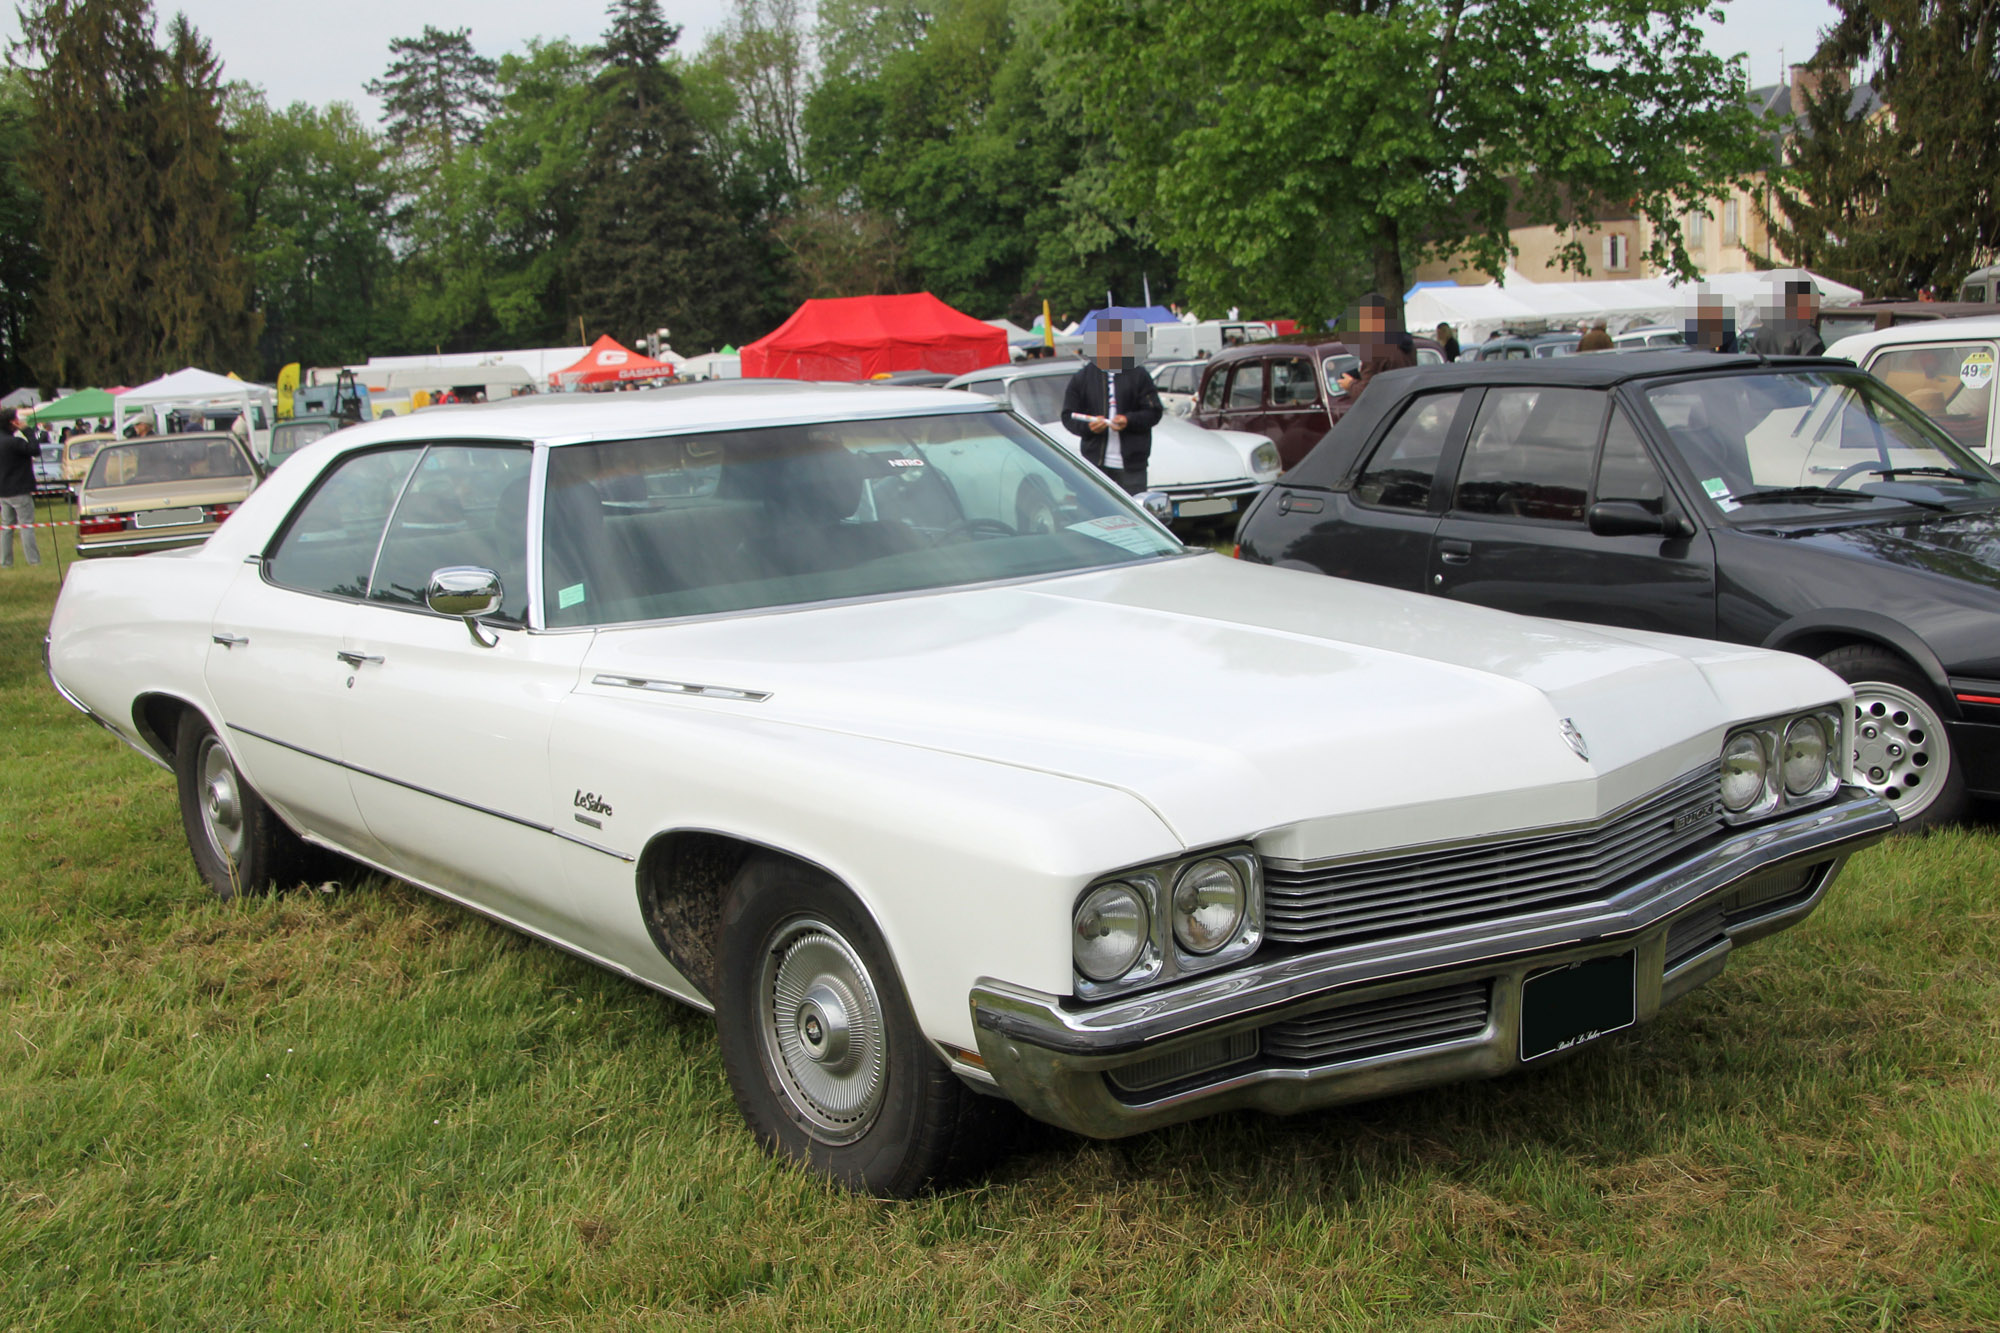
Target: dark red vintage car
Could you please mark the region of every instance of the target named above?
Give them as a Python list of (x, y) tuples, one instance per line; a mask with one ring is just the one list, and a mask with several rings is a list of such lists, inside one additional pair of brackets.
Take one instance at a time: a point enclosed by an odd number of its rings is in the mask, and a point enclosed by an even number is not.
[[(1206, 429), (1247, 431), (1265, 435), (1278, 446), (1283, 467), (1289, 469), (1304, 457), (1345, 411), (1347, 399), (1338, 382), (1341, 375), (1360, 366), (1360, 358), (1353, 348), (1335, 338), (1257, 343), (1223, 350), (1206, 362), (1190, 420)], [(1444, 360), (1440, 346), (1429, 338), (1416, 338), (1418, 364), (1438, 364)]]

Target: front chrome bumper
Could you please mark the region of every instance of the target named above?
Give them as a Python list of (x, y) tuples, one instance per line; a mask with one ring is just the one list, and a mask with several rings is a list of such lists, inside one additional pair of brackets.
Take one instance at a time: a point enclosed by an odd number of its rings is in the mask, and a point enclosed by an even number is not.
[[(1638, 1022), (1720, 973), (1731, 948), (1802, 921), (1817, 906), (1848, 855), (1885, 837), (1898, 823), (1893, 810), (1870, 792), (1849, 786), (1828, 803), (1792, 817), (1729, 833), (1652, 871), (1604, 900), (1492, 924), (1474, 940), (1462, 931), (1285, 954), (1180, 985), (1089, 1006), (983, 977), (969, 996), (982, 1066), (1004, 1095), (1038, 1118), (1095, 1137), (1119, 1137), (1241, 1106), (1285, 1114), (1510, 1071), (1520, 1065), (1520, 987), (1529, 974), (1579, 960), (1635, 951)], [(1269, 1059), (1251, 1037), (1277, 1025), (1352, 1007), (1356, 1014), (1470, 983), (1486, 986), (1486, 1021), (1477, 1031), (1322, 1063)], [(1251, 1053), (1179, 1079), (1128, 1091), (1115, 1083), (1136, 1069), (1171, 1069), (1176, 1059), (1193, 1066), (1229, 1049)], [(1800, 877), (1783, 896), (1743, 904), (1747, 880), (1766, 885), (1793, 873)]]

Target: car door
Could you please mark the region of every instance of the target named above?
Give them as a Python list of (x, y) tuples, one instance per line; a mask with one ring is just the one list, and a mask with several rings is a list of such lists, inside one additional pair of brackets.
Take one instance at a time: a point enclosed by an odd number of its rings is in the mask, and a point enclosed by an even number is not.
[[(549, 776), (549, 733), (557, 704), (574, 686), (589, 636), (528, 633), (528, 506), (534, 452), (524, 445), (439, 443), (426, 449), (388, 524), (366, 598), (347, 620), (344, 647), (354, 665), (354, 686), (342, 699), (341, 744), (357, 806), (392, 869), (541, 932), (564, 936), (558, 851), (552, 833), (556, 803)], [(423, 595), (434, 570), (469, 565), (499, 574), (503, 607), (478, 637), (461, 620), (428, 611)]]
[(1267, 554), (1276, 563), (1308, 566), (1331, 575), (1416, 591), (1424, 588), (1444, 495), (1438, 475), (1454, 452), (1477, 391), (1454, 389), (1413, 396), (1374, 445), (1351, 489), (1330, 494), (1284, 488), (1275, 500), (1280, 522), (1291, 535)]
[(357, 808), (343, 764), (339, 716), (358, 673), (344, 658), (348, 617), (365, 593), (385, 525), (421, 449), (400, 446), (351, 455), (337, 462), (300, 501), (268, 551), (241, 568), (216, 610), (205, 665), (205, 680), (234, 756), (253, 786), (293, 825), (375, 860), (380, 854)]
[(1443, 596), (1519, 613), (1707, 637), (1715, 630), (1715, 560), (1708, 534), (1603, 536), (1590, 530), (1586, 515), (1593, 502), (1624, 502), (1654, 515), (1681, 514), (1627, 409), (1599, 390), (1526, 386), (1488, 388), (1466, 439), (1447, 511), (1436, 527), (1431, 559), (1430, 590)]
[(1905, 396), (1950, 437), (1989, 463), (1997, 461), (1995, 451), (2000, 439), (1995, 420), (2000, 420), (2000, 394), (1995, 394), (1996, 356), (2000, 356), (2000, 342), (1992, 339), (1967, 339), (1948, 343), (1927, 342), (1884, 346), (1870, 354), (1863, 367)]
[(1327, 410), (1318, 386), (1315, 362), (1309, 358), (1274, 358), (1268, 362), (1267, 410), (1258, 429), (1277, 445), (1283, 467), (1290, 468), (1304, 458), (1329, 428)]
[(1234, 364), (1224, 400), (1214, 428), (1264, 433), (1261, 428), (1266, 407), (1265, 391), (1267, 363), (1263, 358), (1241, 360)]

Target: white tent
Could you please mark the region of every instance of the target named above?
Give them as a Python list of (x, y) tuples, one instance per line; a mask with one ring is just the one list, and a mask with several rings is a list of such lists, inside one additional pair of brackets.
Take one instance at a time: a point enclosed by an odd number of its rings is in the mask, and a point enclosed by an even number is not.
[(1441, 322), (1453, 325), (1462, 345), (1472, 346), (1500, 329), (1526, 332), (1573, 329), (1586, 320), (1605, 319), (1614, 329), (1657, 323), (1679, 324), (1692, 307), (1696, 292), (1704, 289), (1721, 296), (1733, 310), (1739, 331), (1758, 322), (1760, 301), (1771, 302), (1786, 280), (1810, 280), (1818, 287), (1824, 307), (1848, 306), (1861, 298), (1858, 290), (1799, 269), (1715, 275), (1700, 287), (1666, 278), (1536, 283), (1509, 269), (1501, 280), (1478, 286), (1420, 288), (1406, 302), (1406, 327), (1425, 332)]
[(238, 408), (250, 421), (252, 406), (265, 406), (266, 431), (260, 434), (253, 431), (250, 437), (253, 453), (261, 459), (268, 449), (268, 423), (274, 419), (276, 395), (273, 388), (218, 375), (190, 366), (124, 392), (114, 399), (114, 430), (122, 433), (126, 421), (159, 407)]
[(1024, 328), (1005, 318), (998, 318), (981, 321), (991, 326), (1000, 329), (1008, 338), (1011, 344), (1013, 340), (1036, 336), (1032, 330)]

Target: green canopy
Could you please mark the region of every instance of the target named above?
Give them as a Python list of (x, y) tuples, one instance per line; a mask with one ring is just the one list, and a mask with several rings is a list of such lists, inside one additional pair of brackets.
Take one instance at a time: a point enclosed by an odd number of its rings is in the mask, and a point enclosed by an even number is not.
[(38, 423), (84, 419), (110, 419), (114, 416), (115, 402), (113, 395), (102, 389), (92, 388), (79, 391), (38, 407), (32, 412), (32, 420)]

